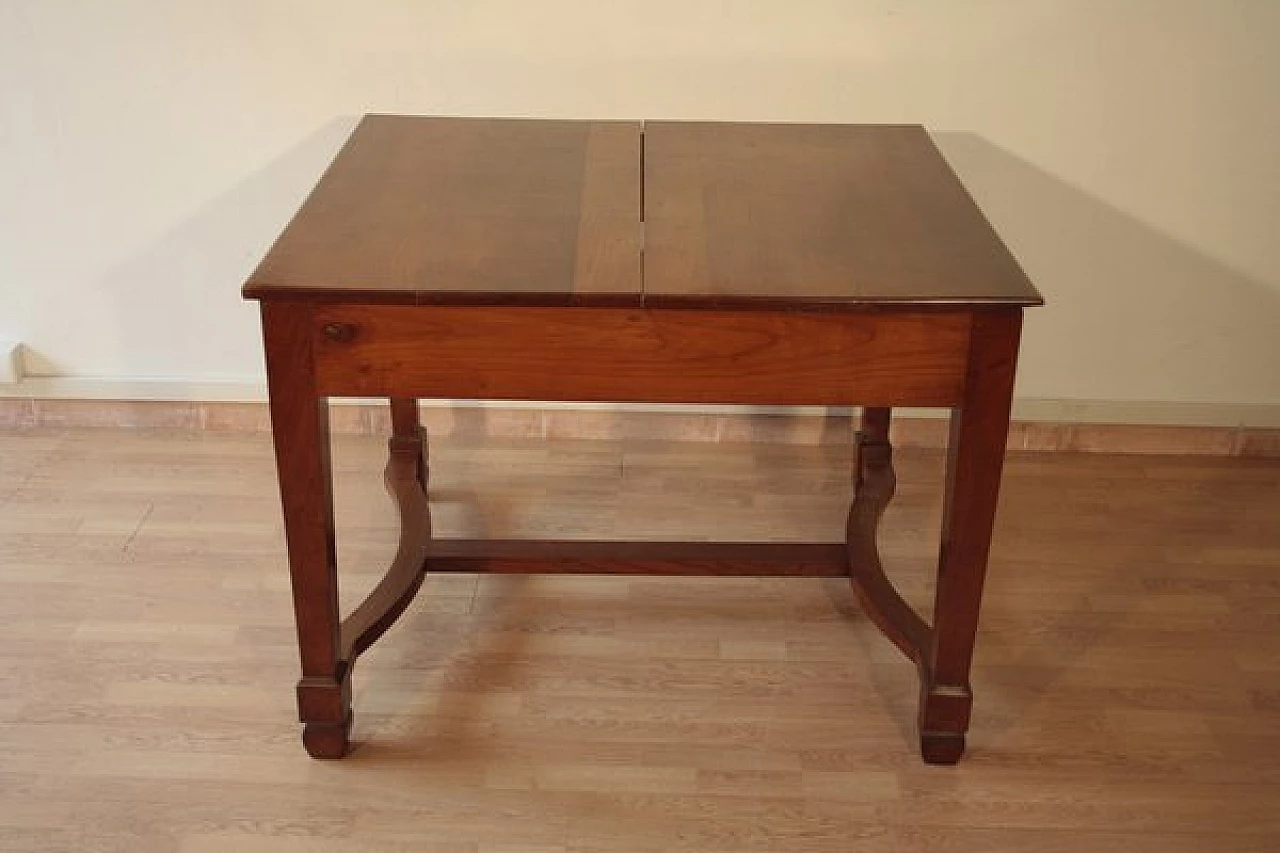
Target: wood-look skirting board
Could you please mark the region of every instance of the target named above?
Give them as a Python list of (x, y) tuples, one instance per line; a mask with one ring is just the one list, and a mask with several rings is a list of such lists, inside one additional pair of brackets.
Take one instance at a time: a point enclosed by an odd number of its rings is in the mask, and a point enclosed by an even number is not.
[[(478, 406), (422, 403), (422, 422), (436, 436), (486, 436), (498, 438), (633, 439), (811, 444), (849, 443), (854, 429), (848, 412), (808, 408), (747, 410), (742, 407), (705, 406), (508, 404)], [(1280, 407), (1217, 408), (1221, 424), (1213, 425), (1214, 408), (1172, 405), (1027, 400), (1016, 402), (1008, 447), (1013, 450), (1221, 456), (1280, 459)], [(270, 420), (265, 402), (244, 399), (180, 400), (44, 396), (13, 396), (0, 393), (0, 429), (93, 427), (174, 429), (250, 432), (270, 430)], [(342, 401), (331, 409), (333, 431), (348, 434), (390, 434), (389, 407), (374, 402)], [(940, 448), (947, 437), (947, 422), (933, 412), (905, 413), (892, 424), (897, 447)], [(1084, 414), (1078, 419), (1058, 416), (1074, 411)], [(1127, 414), (1135, 419), (1127, 423), (1119, 420)]]

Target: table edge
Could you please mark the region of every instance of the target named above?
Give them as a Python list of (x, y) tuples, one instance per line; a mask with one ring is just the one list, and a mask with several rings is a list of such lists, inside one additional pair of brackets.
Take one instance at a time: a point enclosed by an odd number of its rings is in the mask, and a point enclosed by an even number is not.
[(1037, 293), (1034, 298), (936, 298), (932, 299), (785, 297), (704, 294), (675, 294), (614, 292), (578, 293), (489, 291), (405, 291), (370, 289), (343, 289), (299, 286), (275, 287), (254, 282), (242, 287), (242, 299), (264, 302), (288, 302), (476, 307), (529, 307), (624, 308), (714, 310), (848, 312), (895, 311), (983, 311), (1041, 307), (1045, 300)]

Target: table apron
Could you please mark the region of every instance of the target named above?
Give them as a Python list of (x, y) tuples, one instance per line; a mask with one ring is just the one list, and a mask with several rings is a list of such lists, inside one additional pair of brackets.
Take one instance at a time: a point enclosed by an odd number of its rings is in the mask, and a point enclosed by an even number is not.
[(310, 306), (316, 393), (323, 395), (592, 402), (714, 403), (753, 405), (853, 405), (954, 407), (961, 402), (974, 317), (969, 311), (809, 312), (702, 310), (585, 307), (427, 306), (329, 304)]

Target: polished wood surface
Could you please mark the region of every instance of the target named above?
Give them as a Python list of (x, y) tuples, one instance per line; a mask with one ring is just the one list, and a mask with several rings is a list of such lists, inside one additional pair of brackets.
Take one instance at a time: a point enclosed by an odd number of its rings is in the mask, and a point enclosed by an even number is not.
[(497, 298), (508, 304), (639, 304), (639, 123), (454, 119), (372, 115), (363, 119), (318, 185), (244, 287), (250, 298), (352, 299), (388, 302), (478, 303)]
[(430, 512), (426, 495), (429, 478), (426, 437), (418, 421), (416, 401), (404, 398), (395, 398), (390, 401), (393, 434), (389, 442), (390, 453), (383, 478), (400, 514), (401, 535), (396, 553), (385, 575), (362, 602), (341, 622), (339, 635), (342, 658), (351, 662), (381, 637), (396, 621), (412, 601), (424, 579), (422, 567), (431, 537)]
[[(544, 541), (520, 554), (516, 543), (466, 544), (461, 553), (439, 553), (429, 523), (426, 439), (412, 397), (434, 395), (473, 397), (841, 404), (871, 401), (858, 442), (857, 487), (846, 528), (845, 572), (871, 620), (919, 667), (921, 682), (919, 721), (921, 754), (928, 763), (954, 764), (964, 752), (973, 696), (968, 680), (1007, 432), (1022, 311), (843, 313), (477, 306), (328, 305), (303, 301), (265, 301), (263, 313), (276, 440), (304, 675), (297, 689), (306, 746), (314, 758), (344, 757), (352, 721), (350, 675), (357, 658), (398, 619), (433, 566), (452, 571), (690, 574), (832, 574), (828, 550), (813, 544), (768, 549), (766, 567), (737, 565), (729, 560), (741, 546), (687, 542), (646, 549), (620, 542)], [(393, 434), (386, 481), (401, 513), (400, 549), (382, 581), (345, 621), (334, 606), (339, 581), (331, 547), (335, 534), (327, 493), (314, 487), (318, 478), (328, 479), (327, 450), (317, 448), (316, 416), (324, 417), (326, 396), (380, 394), (390, 397)], [(926, 623), (886, 576), (876, 544), (878, 523), (894, 491), (887, 402), (953, 407), (939, 574), (932, 623)], [(948, 376), (943, 386), (912, 384), (933, 374)]]
[(504, 574), (535, 574), (539, 573), (749, 577), (754, 576), (811, 576), (846, 577), (849, 570), (843, 545), (828, 543), (686, 542), (557, 539), (551, 540), (436, 539), (429, 544), (425, 559), (426, 572), (462, 572)]
[[(244, 290), (263, 301), (263, 326), (303, 674), (297, 693), (307, 751), (319, 759), (344, 756), (352, 723), (350, 674), (357, 658), (401, 616), (432, 565), (427, 458), (414, 398), (868, 406), (844, 553), (846, 574), (872, 619), (921, 670), (920, 744), (926, 762), (955, 764), (964, 750), (972, 698), (968, 678), (1007, 430), (1022, 308), (1040, 300), (921, 128), (657, 123), (648, 131), (626, 124), (375, 117), (365, 119)], [(346, 621), (339, 618), (333, 523), (327, 490), (325, 398), (337, 396), (387, 396), (394, 432), (386, 480), (401, 515), (400, 550), (379, 584)], [(951, 407), (953, 421), (942, 551), (932, 625), (907, 604), (884, 572), (875, 541), (877, 524), (893, 491), (887, 406)], [(735, 549), (688, 542), (643, 554), (622, 542), (583, 546), (554, 538), (520, 556), (474, 550), (462, 567), (480, 571), (604, 571), (732, 575), (744, 570), (725, 559)], [(830, 564), (795, 546), (773, 572), (830, 574)]]
[(645, 122), (615, 122), (478, 119), (372, 115), (365, 118), (243, 289), (249, 298), (299, 298), (394, 303), (818, 308), (1031, 306), (1043, 301), (920, 126)]
[(318, 393), (336, 396), (407, 396), (451, 398), (698, 403), (953, 406), (961, 399), (971, 317), (964, 313), (889, 314), (562, 308), (426, 306), (321, 305), (311, 317)]
[(344, 655), (340, 640), (339, 599), (333, 511), (328, 400), (316, 392), (313, 382), (310, 307), (264, 302), (261, 307), (274, 444), (279, 478), (301, 668), (297, 691), (300, 720), (304, 723), (303, 742), (312, 755), (339, 755), (344, 751), (351, 723), (350, 700), (350, 667), (354, 659)]
[(922, 681), (919, 726), (925, 760), (948, 764), (963, 755), (973, 701), (969, 679), (1007, 438), (1021, 323), (1020, 312), (992, 312), (976, 315), (971, 331), (964, 401), (951, 412), (951, 437), (948, 445), (936, 592), (928, 654), (921, 662)]
[(1043, 301), (921, 126), (827, 125), (647, 122), (645, 128), (645, 304), (655, 306), (797, 306), (840, 308), (895, 305), (928, 306), (1031, 306)]
[[(430, 575), (410, 612), (359, 662), (354, 752), (339, 765), (307, 761), (298, 748), (288, 689), (298, 667), (270, 438), (265, 434), (54, 429), (0, 434), (0, 850), (42, 853), (94, 850), (140, 853), (403, 853), (740, 853), (745, 850), (893, 853), (1206, 853), (1270, 853), (1280, 847), (1280, 525), (1280, 461), (1014, 452), (1006, 465), (972, 680), (980, 705), (965, 761), (946, 771), (914, 760), (915, 670), (862, 614), (848, 585), (832, 579)], [(436, 439), (431, 471), (435, 533), (450, 538), (714, 539), (841, 542), (851, 495), (852, 447), (737, 443)], [(332, 462), (344, 613), (378, 583), (401, 530), (381, 479), (386, 437), (336, 435)], [(928, 608), (941, 513), (942, 455), (897, 448), (898, 489), (879, 533), (886, 564), (910, 604)]]

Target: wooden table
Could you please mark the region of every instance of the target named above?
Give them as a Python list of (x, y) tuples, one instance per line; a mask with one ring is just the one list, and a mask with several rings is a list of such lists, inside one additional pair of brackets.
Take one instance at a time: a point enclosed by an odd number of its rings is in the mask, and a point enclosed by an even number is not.
[[(955, 763), (963, 752), (972, 701), (969, 674), (1007, 431), (1022, 310), (1042, 301), (921, 127), (510, 120), (366, 116), (243, 290), (261, 302), (271, 409), (302, 669), (297, 691), (305, 748), (314, 757), (340, 758), (349, 748), (351, 665), (405, 610), (427, 571), (848, 576), (868, 615), (920, 670), (920, 744), (926, 762)], [(417, 398), (718, 404), (863, 406), (846, 542), (797, 544), (449, 540), (430, 537), (426, 438), (418, 422)], [(394, 421), (385, 481), (399, 506), (402, 529), (397, 556), (375, 591), (344, 620), (339, 612), (326, 398), (388, 397)], [(895, 488), (888, 431), (892, 406), (946, 407), (952, 411), (940, 558), (931, 624), (904, 602), (884, 574), (874, 541), (877, 523)]]

